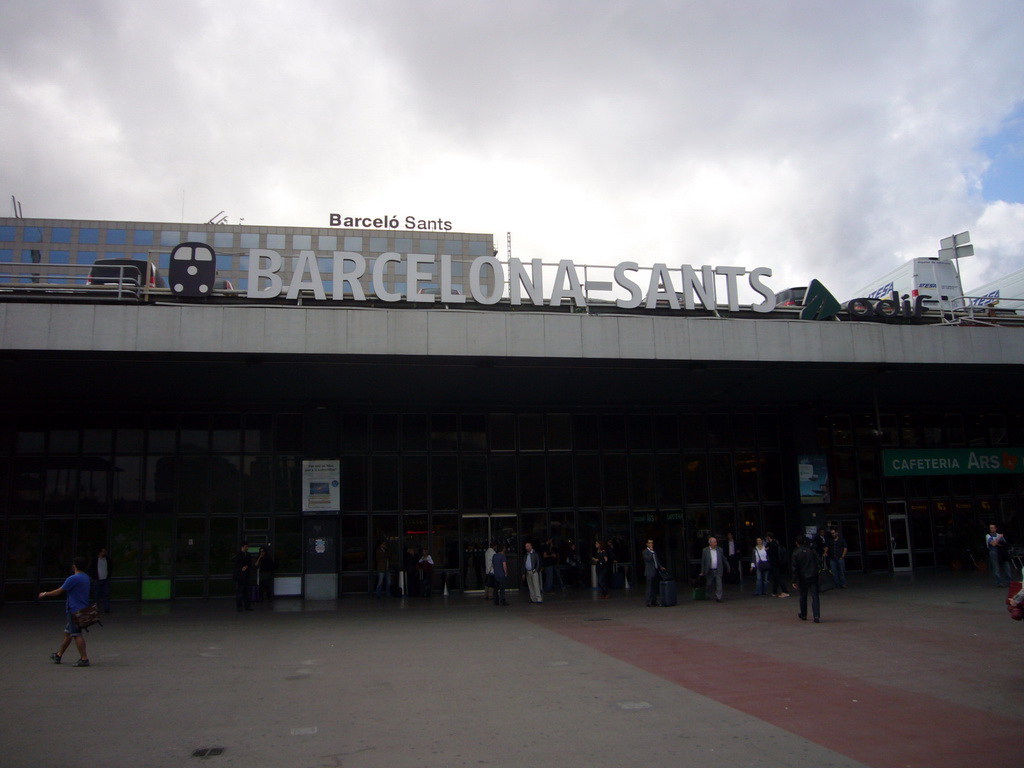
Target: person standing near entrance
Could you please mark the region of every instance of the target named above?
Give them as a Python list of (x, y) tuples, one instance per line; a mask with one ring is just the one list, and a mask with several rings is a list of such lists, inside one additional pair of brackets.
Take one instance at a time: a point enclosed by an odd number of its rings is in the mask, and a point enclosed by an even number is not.
[(646, 581), (646, 606), (657, 606), (659, 602), (659, 584), (662, 577), (668, 572), (655, 552), (652, 539), (648, 539), (642, 555), (644, 564), (644, 573)]
[(820, 623), (819, 573), (821, 565), (821, 560), (816, 551), (809, 544), (805, 536), (800, 535), (796, 540), (796, 549), (792, 555), (791, 570), (795, 581), (792, 586), (800, 590), (798, 619), (807, 620), (807, 604), (808, 592), (811, 597), (811, 605), (814, 623)]
[(845, 559), (848, 549), (846, 540), (842, 536), (837, 528), (830, 528), (831, 542), (829, 549), (829, 559), (834, 581), (836, 586), (843, 589), (846, 589), (845, 564)]
[(485, 599), (489, 600), (493, 598), (494, 586), (494, 575), (493, 560), (496, 553), (494, 543), (489, 541), (484, 556), (485, 573), (484, 577), (485, 589)]
[(765, 547), (768, 552), (770, 568), (770, 573), (773, 596), (781, 598), (789, 597), (789, 593), (785, 589), (781, 577), (782, 567), (785, 561), (784, 552), (780, 544), (774, 537), (772, 532), (767, 532), (765, 536)]
[(376, 599), (380, 599), (384, 595), (390, 595), (391, 589), (391, 579), (389, 559), (389, 555), (387, 550), (386, 541), (382, 540), (375, 551), (375, 567), (377, 574), (377, 580), (375, 592)]
[(95, 601), (105, 613), (110, 613), (110, 579), (112, 575), (112, 562), (107, 553), (106, 548), (101, 547), (99, 551), (91, 574), (93, 581), (95, 593)]
[(508, 580), (508, 564), (505, 545), (499, 542), (492, 560), (494, 591), (494, 602), (495, 606), (507, 606), (506, 595), (506, 591)]
[(610, 557), (602, 542), (599, 539), (595, 544), (595, 551), (592, 561), (595, 566), (597, 584), (600, 591), (600, 599), (609, 599), (609, 585), (611, 566), (611, 562)]
[(1008, 556), (1008, 543), (1002, 533), (998, 532), (998, 527), (994, 523), (989, 525), (989, 532), (986, 536), (986, 546), (989, 558), (990, 568), (997, 586), (1008, 586), (1012, 579), (1009, 569)]
[(531, 602), (539, 604), (543, 602), (543, 596), (541, 588), (541, 575), (542, 561), (540, 555), (534, 549), (532, 543), (528, 542), (525, 545), (525, 552), (523, 560), (524, 576), (528, 586)]
[(718, 548), (717, 538), (711, 536), (708, 540), (708, 545), (702, 552), (701, 576), (706, 577), (706, 591), (708, 596), (714, 593), (716, 602), (722, 603), (723, 593), (723, 583), (724, 575), (729, 573), (730, 566), (724, 552)]
[(90, 666), (85, 639), (82, 635), (82, 631), (74, 620), (74, 613), (89, 606), (90, 578), (86, 572), (87, 564), (84, 557), (76, 556), (72, 562), (73, 574), (69, 576), (59, 588), (49, 591), (39, 592), (38, 599), (66, 594), (66, 623), (63, 640), (58, 651), (50, 655), (50, 659), (56, 664), (60, 664), (64, 653), (74, 640), (80, 659), (73, 665), (77, 667), (86, 667)]
[(246, 543), (242, 543), (239, 550), (236, 554), (234, 562), (234, 579), (236, 583), (236, 608), (238, 612), (252, 610), (250, 586), (251, 566), (251, 557)]

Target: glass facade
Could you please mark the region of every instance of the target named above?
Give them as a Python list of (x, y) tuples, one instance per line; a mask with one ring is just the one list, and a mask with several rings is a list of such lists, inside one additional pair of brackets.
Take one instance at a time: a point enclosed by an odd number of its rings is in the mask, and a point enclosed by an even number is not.
[[(341, 593), (367, 593), (373, 576), (369, 553), (384, 539), (393, 553), (425, 548), (434, 556), (436, 584), (454, 590), (478, 587), (475, 565), (486, 520), (512, 545), (549, 540), (564, 556), (572, 545), (586, 558), (596, 538), (611, 542), (623, 569), (629, 571), (646, 538), (655, 538), (676, 574), (692, 573), (708, 536), (734, 534), (744, 555), (755, 537), (769, 530), (787, 543), (811, 521), (840, 527), (850, 544), (849, 570), (889, 570), (888, 520), (893, 514), (906, 515), (914, 567), (967, 567), (966, 551), (982, 554), (984, 526), (996, 520), (1011, 537), (1022, 531), (1020, 475), (910, 478), (882, 478), (881, 448), (930, 444), (941, 447), (973, 440), (985, 445), (1024, 444), (1024, 422), (1018, 414), (889, 414), (881, 417), (889, 429), (874, 429), (875, 415), (836, 413), (816, 417), (814, 449), (828, 455), (832, 479), (829, 505), (795, 504), (796, 458), (781, 446), (792, 444), (792, 424), (778, 413), (344, 412), (316, 415), (316, 459), (332, 453), (341, 459), (342, 501), (338, 570)], [(32, 601), (42, 586), (63, 578), (73, 555), (93, 556), (107, 546), (116, 565), (112, 591), (116, 598), (231, 596), (231, 561), (240, 540), (271, 547), (282, 578), (304, 574), (301, 463), (311, 449), (308, 416), (298, 412), (98, 412), (85, 413), (21, 413), (4, 416), (0, 437), (0, 569), (3, 601)]]
[[(238, 291), (248, 289), (249, 249), (263, 248), (279, 251), (286, 266), (281, 272), (286, 281), (290, 280), (290, 267), (301, 251), (314, 250), (328, 294), (333, 290), (333, 252), (340, 251), (359, 253), (366, 259), (366, 273), (360, 281), (367, 296), (373, 296), (370, 274), (374, 260), (383, 253), (450, 255), (452, 260), (453, 289), (468, 296), (466, 260), (493, 253), (493, 236), (486, 234), (464, 234), (446, 233), (446, 240), (438, 242), (436, 234), (398, 231), (376, 232), (323, 228), (260, 227), (237, 225), (192, 224), (187, 227), (156, 223), (51, 220), (3, 219), (0, 225), (0, 262), (65, 265), (68, 269), (55, 271), (48, 282), (84, 284), (89, 266), (98, 258), (125, 258), (148, 259), (166, 272), (172, 247), (186, 241), (211, 243), (218, 254), (218, 277), (227, 278)], [(384, 281), (389, 291), (405, 294), (408, 288), (404, 261), (389, 266)], [(424, 287), (428, 292), (437, 293), (435, 280)]]

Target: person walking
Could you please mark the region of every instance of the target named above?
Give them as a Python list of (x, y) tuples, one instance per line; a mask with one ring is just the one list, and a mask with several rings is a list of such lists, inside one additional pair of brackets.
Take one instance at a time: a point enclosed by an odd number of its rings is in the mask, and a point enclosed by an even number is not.
[(242, 543), (239, 550), (235, 555), (233, 576), (236, 583), (236, 611), (252, 611), (250, 586), (251, 570), (251, 556), (248, 551), (247, 543)]
[(110, 613), (110, 581), (113, 570), (113, 565), (105, 547), (100, 547), (91, 574), (95, 596), (94, 600), (105, 613)]
[(53, 663), (60, 664), (64, 653), (73, 640), (80, 657), (73, 666), (80, 667), (90, 666), (85, 638), (74, 619), (74, 613), (89, 606), (90, 579), (86, 571), (87, 565), (85, 557), (77, 556), (72, 561), (73, 573), (55, 590), (39, 592), (38, 599), (66, 594), (66, 623), (62, 642), (57, 652), (51, 654), (50, 658)]
[(821, 560), (815, 549), (810, 546), (805, 536), (800, 535), (796, 540), (796, 549), (792, 555), (791, 570), (794, 579), (793, 588), (800, 590), (798, 619), (807, 620), (807, 605), (808, 593), (811, 598), (811, 606), (814, 623), (820, 623), (819, 573), (821, 565)]
[(768, 583), (771, 567), (768, 551), (761, 537), (756, 537), (755, 544), (751, 556), (751, 570), (756, 577), (755, 591), (754, 596), (767, 596), (768, 592)]
[(845, 560), (848, 550), (847, 542), (838, 529), (834, 527), (830, 529), (831, 541), (829, 548), (829, 556), (830, 566), (835, 584), (839, 588), (846, 589)]
[(711, 536), (708, 540), (708, 546), (702, 551), (701, 570), (700, 576), (704, 576), (706, 580), (706, 592), (709, 598), (714, 593), (716, 602), (721, 603), (723, 598), (723, 586), (724, 576), (730, 572), (730, 566), (724, 551), (718, 548), (717, 538)]
[(990, 569), (997, 586), (1008, 586), (1012, 580), (1008, 560), (1008, 543), (1004, 535), (998, 531), (997, 524), (989, 524), (989, 531), (985, 538), (990, 565)]
[(508, 580), (508, 563), (505, 544), (499, 542), (492, 560), (494, 591), (494, 606), (505, 606), (509, 605), (506, 599), (506, 591)]
[(661, 580), (668, 572), (654, 550), (653, 539), (648, 539), (642, 555), (644, 564), (644, 573), (646, 581), (646, 606), (657, 606), (659, 602), (659, 585)]
[(375, 592), (376, 600), (391, 593), (391, 580), (389, 556), (387, 548), (386, 541), (382, 540), (375, 551), (375, 566), (377, 577)]

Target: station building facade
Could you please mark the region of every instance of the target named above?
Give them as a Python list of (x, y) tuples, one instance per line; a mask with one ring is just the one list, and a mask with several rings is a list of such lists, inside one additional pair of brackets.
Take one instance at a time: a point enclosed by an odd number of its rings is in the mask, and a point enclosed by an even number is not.
[[(586, 562), (595, 540), (610, 541), (628, 579), (646, 539), (653, 537), (679, 577), (693, 573), (708, 535), (733, 536), (746, 557), (755, 538), (770, 530), (788, 545), (810, 526), (839, 526), (850, 545), (848, 570), (869, 572), (968, 567), (984, 556), (984, 532), (995, 521), (1013, 541), (1022, 541), (1024, 414), (1018, 402), (1024, 364), (1024, 328), (961, 323), (801, 320), (797, 314), (567, 307), (388, 302), (254, 300), (241, 294), (194, 302), (160, 295), (143, 302), (35, 291), (26, 296), (13, 285), (0, 302), (0, 368), (7, 393), (0, 406), (0, 592), (4, 602), (27, 601), (66, 574), (71, 557), (108, 548), (114, 561), (113, 596), (122, 599), (204, 598), (233, 595), (232, 560), (240, 542), (269, 547), (277, 561), (277, 593), (318, 599), (367, 592), (374, 582), (373, 549), (385, 540), (397, 569), (403, 552), (426, 549), (435, 561), (435, 587), (453, 593), (482, 587), (481, 560), (486, 541), (502, 540), (517, 554), (525, 541), (552, 542), (563, 558), (572, 546)], [(473, 259), (493, 255), (493, 236), (205, 225), (5, 219), (0, 220), (0, 261), (62, 266), (129, 253), (158, 260), (174, 238), (244, 249), (219, 265), (247, 293), (249, 249), (278, 249), (286, 257), (346, 244), (369, 261), (415, 240), (420, 252), (457, 250), (467, 276)], [(309, 466), (336, 466), (337, 505), (310, 506)], [(391, 275), (388, 290), (405, 293), (400, 275)], [(146, 231), (161, 248), (134, 241)]]

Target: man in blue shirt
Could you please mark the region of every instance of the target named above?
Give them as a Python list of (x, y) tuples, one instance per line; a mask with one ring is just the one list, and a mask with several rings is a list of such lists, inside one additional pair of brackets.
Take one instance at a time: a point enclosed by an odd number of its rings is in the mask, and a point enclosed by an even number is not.
[(63, 641), (58, 652), (51, 654), (51, 660), (59, 665), (73, 638), (81, 658), (73, 665), (77, 667), (88, 667), (90, 663), (88, 657), (85, 640), (73, 617), (74, 613), (89, 606), (90, 580), (86, 570), (87, 564), (84, 557), (78, 556), (73, 559), (73, 574), (66, 579), (62, 586), (54, 590), (39, 593), (39, 599), (66, 594), (66, 624)]

